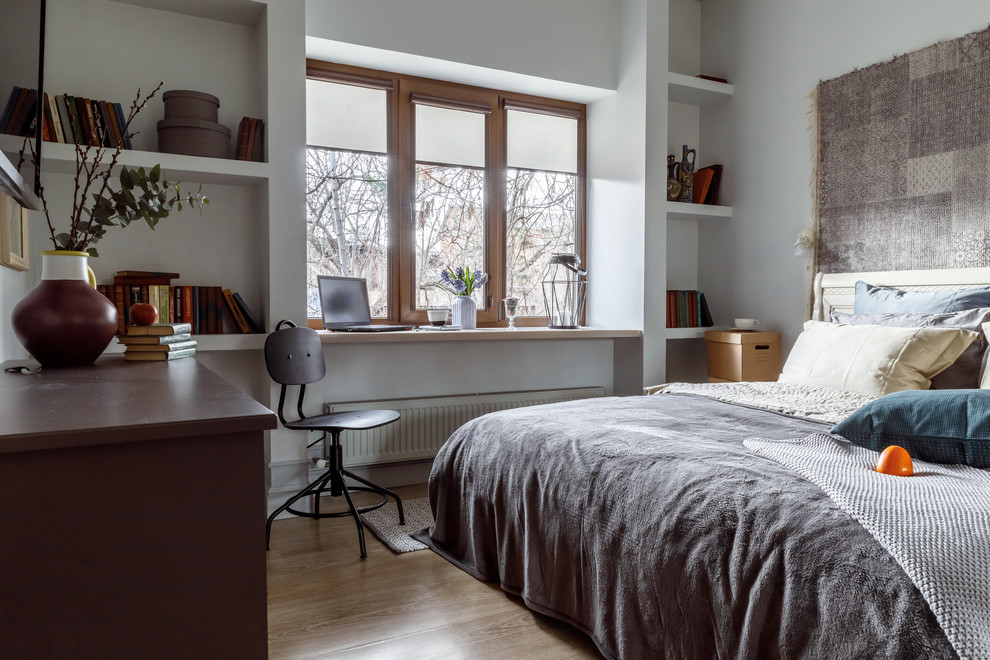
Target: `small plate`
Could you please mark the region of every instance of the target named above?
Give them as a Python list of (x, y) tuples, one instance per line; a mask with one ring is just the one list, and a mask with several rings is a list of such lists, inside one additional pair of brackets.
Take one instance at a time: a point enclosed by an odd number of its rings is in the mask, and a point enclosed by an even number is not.
[(423, 325), (418, 328), (422, 330), (439, 331), (452, 331), (461, 330), (461, 326), (457, 326), (449, 325), (441, 326)]
[(731, 327), (733, 328), (729, 328), (733, 331), (741, 331), (745, 332), (752, 331), (754, 332), (759, 331), (759, 328), (749, 328)]

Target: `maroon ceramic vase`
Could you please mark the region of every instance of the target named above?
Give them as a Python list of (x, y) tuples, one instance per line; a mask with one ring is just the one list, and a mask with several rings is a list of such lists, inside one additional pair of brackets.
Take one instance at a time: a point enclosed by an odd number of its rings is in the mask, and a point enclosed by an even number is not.
[(45, 367), (67, 367), (92, 365), (103, 352), (117, 333), (117, 312), (113, 304), (94, 288), (87, 262), (88, 254), (83, 252), (49, 251), (42, 253), (43, 267), (41, 284), (15, 306), (12, 315), (12, 325), (16, 336), (29, 353)]

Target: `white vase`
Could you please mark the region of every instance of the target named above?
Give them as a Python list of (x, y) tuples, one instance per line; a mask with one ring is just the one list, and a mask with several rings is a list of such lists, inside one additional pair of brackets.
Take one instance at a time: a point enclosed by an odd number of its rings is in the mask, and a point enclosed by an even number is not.
[(452, 306), (452, 325), (459, 326), (463, 329), (476, 329), (477, 325), (476, 321), (477, 309), (475, 301), (469, 296), (457, 296), (454, 300)]

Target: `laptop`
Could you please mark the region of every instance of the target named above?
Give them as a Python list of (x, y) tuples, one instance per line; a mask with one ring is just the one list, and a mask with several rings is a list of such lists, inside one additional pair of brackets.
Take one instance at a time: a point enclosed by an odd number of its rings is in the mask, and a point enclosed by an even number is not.
[(319, 296), (324, 330), (336, 331), (363, 332), (383, 332), (413, 330), (414, 325), (388, 325), (372, 324), (366, 280), (362, 278), (327, 276), (320, 275), (318, 279)]

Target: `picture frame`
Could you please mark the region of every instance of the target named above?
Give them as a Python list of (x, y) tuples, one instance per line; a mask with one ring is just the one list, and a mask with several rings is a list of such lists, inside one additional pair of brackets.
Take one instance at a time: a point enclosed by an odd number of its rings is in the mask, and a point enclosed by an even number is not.
[(18, 204), (16, 200), (8, 195), (0, 192), (0, 265), (19, 271), (27, 271), (30, 267), (30, 239), (29, 211)]

